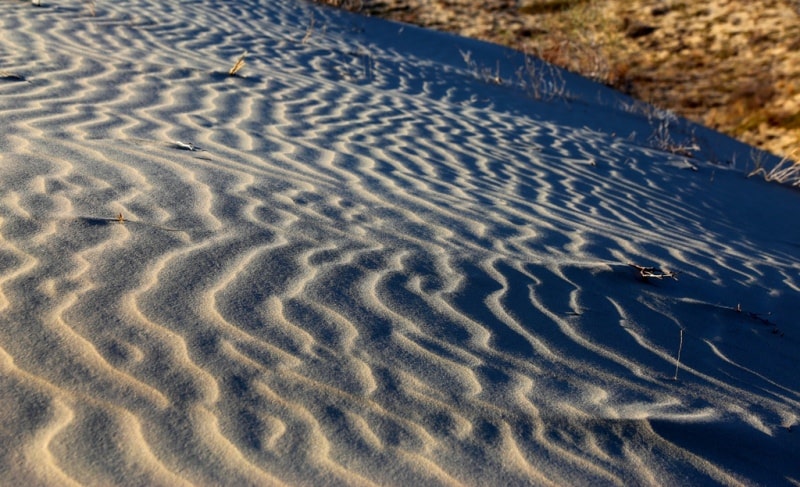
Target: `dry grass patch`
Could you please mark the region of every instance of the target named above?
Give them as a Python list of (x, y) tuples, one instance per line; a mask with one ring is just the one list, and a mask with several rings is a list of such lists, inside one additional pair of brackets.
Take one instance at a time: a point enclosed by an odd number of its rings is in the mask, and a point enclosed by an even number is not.
[[(652, 0), (526, 0), (494, 2), (407, 0), (317, 0), (317, 2), (493, 42), (539, 57), (551, 63), (616, 88), (640, 100), (644, 100), (777, 154), (788, 155), (800, 144), (800, 59), (800, 12), (796, 0), (710, 0), (703, 2)], [(490, 70), (480, 76), (489, 78)]]

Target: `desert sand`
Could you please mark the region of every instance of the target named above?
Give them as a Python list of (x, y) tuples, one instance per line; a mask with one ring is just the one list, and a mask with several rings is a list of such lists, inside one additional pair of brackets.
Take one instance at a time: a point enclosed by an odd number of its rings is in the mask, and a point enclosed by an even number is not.
[[(0, 4), (0, 485), (800, 485), (800, 328), (800, 226), (796, 225), (798, 190), (748, 175), (751, 147), (636, 102), (592, 82), (536, 64), (525, 70), (528, 85), (507, 81), (526, 64), (522, 56), (496, 46), (299, 2), (203, 1), (30, 2), (7, 0)], [(228, 71), (246, 51), (244, 67), (233, 77)]]

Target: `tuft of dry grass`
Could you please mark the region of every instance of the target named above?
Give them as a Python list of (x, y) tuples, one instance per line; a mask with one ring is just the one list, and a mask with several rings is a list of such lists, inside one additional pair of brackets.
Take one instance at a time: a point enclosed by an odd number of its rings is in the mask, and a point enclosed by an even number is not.
[(771, 169), (767, 170), (763, 167), (761, 159), (754, 158), (756, 168), (748, 174), (748, 177), (761, 174), (767, 182), (775, 182), (796, 188), (800, 188), (800, 150), (796, 150), (790, 155), (785, 157)]
[(518, 86), (525, 90), (532, 99), (549, 101), (555, 99), (567, 100), (572, 96), (566, 91), (566, 82), (563, 77), (560, 70), (553, 65), (547, 62), (538, 62), (531, 56), (526, 53), (524, 67), (519, 68), (517, 72)]
[(651, 146), (659, 150), (686, 157), (693, 157), (694, 152), (700, 149), (693, 136), (688, 140), (678, 141), (673, 138), (671, 132), (671, 121), (678, 119), (676, 118), (663, 118), (659, 123), (651, 135), (648, 140)]
[(245, 63), (245, 58), (248, 53), (249, 52), (245, 51), (238, 59), (232, 68), (228, 71), (229, 76), (237, 76), (237, 73), (244, 67)]

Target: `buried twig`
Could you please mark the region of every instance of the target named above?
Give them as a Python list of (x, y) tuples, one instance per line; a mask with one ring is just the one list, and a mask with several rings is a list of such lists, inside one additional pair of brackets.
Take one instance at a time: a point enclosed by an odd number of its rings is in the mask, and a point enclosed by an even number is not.
[(203, 151), (203, 149), (191, 143), (184, 143), (180, 141), (174, 141), (174, 147), (181, 150), (192, 151)]
[(640, 266), (629, 262), (629, 265), (634, 268), (638, 271), (641, 278), (645, 281), (650, 278), (658, 278), (656, 279), (671, 278), (678, 281), (677, 274), (679, 273), (666, 270), (662, 270), (655, 267), (650, 267)]
[(26, 81), (30, 82), (23, 76), (16, 73), (14, 73), (6, 71), (0, 71), (0, 79), (10, 81)]
[(778, 326), (777, 324), (766, 317), (771, 316), (772, 312), (763, 313), (759, 313), (748, 311), (743, 309), (741, 303), (732, 308), (726, 308), (732, 310), (750, 320), (760, 323), (761, 325), (769, 327), (772, 334), (784, 338), (785, 334)]
[[(770, 319), (763, 317), (764, 313), (757, 313), (743, 310), (740, 302), (734, 309), (738, 313), (742, 314), (747, 317), (751, 319), (759, 322), (764, 325), (769, 326), (775, 327), (778, 325), (768, 320)], [(766, 313), (767, 317), (771, 315), (771, 313)]]

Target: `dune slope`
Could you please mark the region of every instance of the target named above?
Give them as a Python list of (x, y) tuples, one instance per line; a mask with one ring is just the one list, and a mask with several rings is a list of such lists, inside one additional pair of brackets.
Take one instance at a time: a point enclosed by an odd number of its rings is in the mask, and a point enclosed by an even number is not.
[[(633, 109), (628, 98), (564, 73), (565, 89), (539, 99), (507, 80), (525, 61), (498, 47), (295, 2), (166, 2), (131, 0), (98, 4), (94, 15), (79, 1), (33, 7), (26, 2), (0, 2), (0, 424), (0, 483), (40, 485), (518, 485), (762, 484), (800, 483), (800, 385), (797, 317), (800, 313), (800, 228), (792, 224), (800, 194), (744, 175), (749, 147), (680, 120)], [(663, 133), (698, 144), (692, 158), (665, 150)], [(233, 78), (227, 72), (245, 50), (246, 66)], [(486, 79), (485, 66), (502, 69), (502, 80)]]

